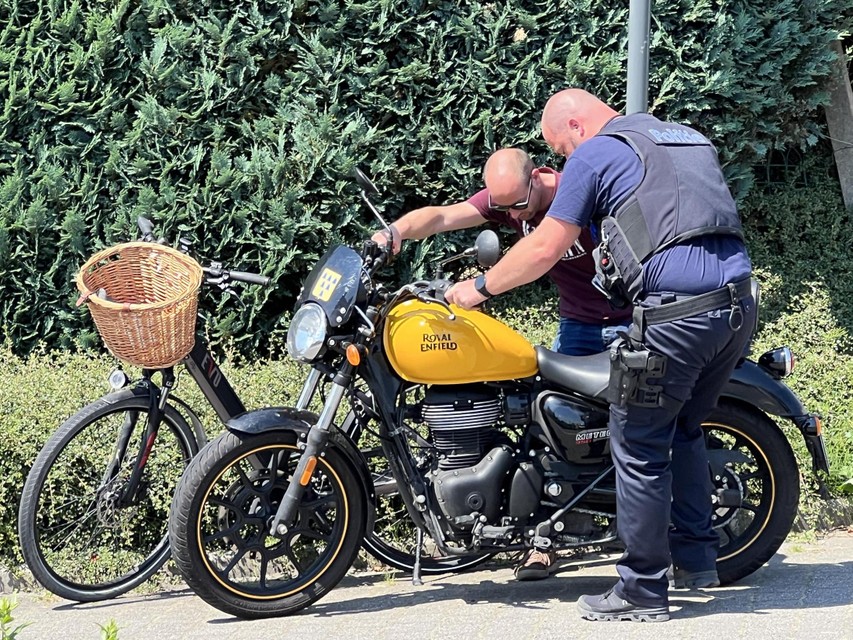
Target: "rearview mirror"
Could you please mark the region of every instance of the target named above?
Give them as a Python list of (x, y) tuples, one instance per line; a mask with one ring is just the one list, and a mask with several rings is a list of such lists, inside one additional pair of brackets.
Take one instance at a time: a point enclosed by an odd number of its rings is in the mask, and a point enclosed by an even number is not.
[(500, 257), (500, 243), (497, 234), (491, 230), (483, 230), (477, 237), (475, 243), (475, 247), (477, 251), (477, 259), (479, 264), (484, 268), (489, 268), (495, 265)]
[(354, 168), (354, 173), (356, 180), (367, 195), (378, 195), (379, 191), (369, 178), (358, 167)]

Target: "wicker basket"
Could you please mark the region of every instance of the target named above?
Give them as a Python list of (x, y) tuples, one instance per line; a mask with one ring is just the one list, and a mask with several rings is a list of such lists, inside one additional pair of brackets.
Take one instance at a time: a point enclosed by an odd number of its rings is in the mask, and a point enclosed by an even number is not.
[(194, 346), (198, 295), (203, 273), (200, 265), (190, 257), (172, 248), (150, 242), (132, 242), (115, 246), (95, 254), (83, 266), (76, 279), (77, 286), (82, 294), (76, 305), (87, 303), (99, 332), (110, 351), (121, 360), (147, 368), (164, 368), (174, 365), (185, 357)]

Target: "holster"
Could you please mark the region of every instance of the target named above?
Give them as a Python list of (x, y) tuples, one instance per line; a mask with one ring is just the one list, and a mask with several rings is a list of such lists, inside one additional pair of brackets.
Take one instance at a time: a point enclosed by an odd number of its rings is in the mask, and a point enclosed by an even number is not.
[(665, 375), (667, 359), (665, 355), (651, 351), (642, 343), (623, 332), (619, 332), (620, 337), (610, 346), (610, 378), (607, 396), (608, 402), (624, 408), (627, 404), (643, 407), (651, 407), (662, 406), (665, 401), (662, 386), (648, 383), (648, 378), (660, 378)]

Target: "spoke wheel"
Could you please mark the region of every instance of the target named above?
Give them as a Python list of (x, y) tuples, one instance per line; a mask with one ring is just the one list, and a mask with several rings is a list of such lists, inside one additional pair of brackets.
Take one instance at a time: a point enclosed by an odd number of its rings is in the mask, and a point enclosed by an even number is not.
[(344, 456), (331, 445), (319, 460), (299, 506), (296, 519), (283, 535), (271, 535), (270, 526), (301, 454), (288, 433), (280, 432), (243, 437), (227, 432), (205, 447), (189, 467), (176, 492), (170, 527), (175, 562), (190, 586), (207, 602), (225, 612), (246, 618), (286, 615), (310, 605), (338, 583), (354, 561), (364, 531), (365, 509), (363, 490)]
[[(19, 512), (19, 534), (24, 559), (36, 578), (45, 588), (62, 597), (78, 601), (96, 601), (114, 597), (139, 585), (160, 568), (170, 555), (167, 535), (168, 509), (181, 472), (198, 448), (191, 430), (173, 408), (168, 406), (145, 466), (136, 498), (128, 505), (123, 498), (148, 422), (149, 396), (123, 390), (87, 406), (68, 420), (53, 434), (36, 459), (24, 485)], [(116, 457), (119, 434), (128, 426), (131, 430), (127, 446), (113, 474), (106, 472)]]
[(736, 492), (738, 506), (716, 506), (712, 514), (712, 522), (720, 537), (720, 547), (718, 555), (718, 571), (722, 584), (731, 583), (755, 571), (775, 554), (789, 532), (796, 514), (799, 498), (799, 470), (789, 443), (776, 424), (763, 414), (733, 404), (723, 404), (711, 414), (704, 424), (709, 455), (721, 456), (726, 462), (723, 471), (712, 475), (715, 489)]

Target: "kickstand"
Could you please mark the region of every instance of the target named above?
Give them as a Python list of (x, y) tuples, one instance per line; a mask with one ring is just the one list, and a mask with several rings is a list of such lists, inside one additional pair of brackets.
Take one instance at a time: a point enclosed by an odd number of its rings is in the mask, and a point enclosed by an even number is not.
[(423, 582), (421, 578), (421, 552), (423, 544), (423, 529), (419, 526), (416, 530), (415, 560), (413, 568), (412, 584), (415, 586), (422, 586)]

